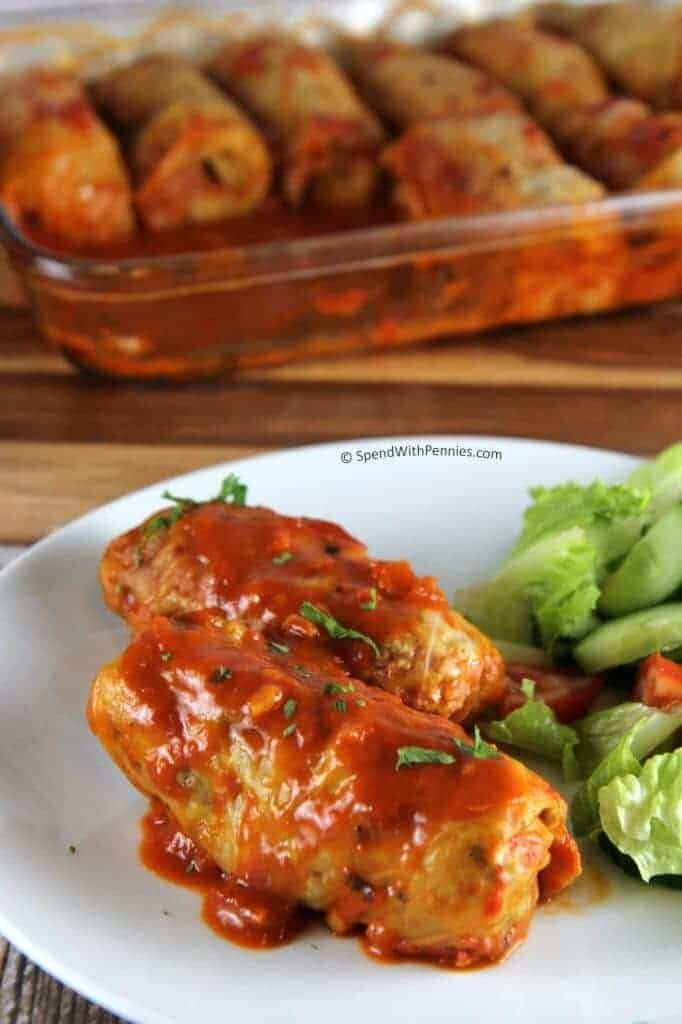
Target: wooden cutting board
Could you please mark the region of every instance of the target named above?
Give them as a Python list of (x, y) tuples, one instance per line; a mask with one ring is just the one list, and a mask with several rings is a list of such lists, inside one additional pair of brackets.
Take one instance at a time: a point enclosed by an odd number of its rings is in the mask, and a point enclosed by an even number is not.
[(270, 448), (351, 437), (429, 433), (474, 433), (543, 438), (649, 454), (682, 436), (682, 303), (635, 312), (506, 331), (463, 341), (441, 342), (402, 352), (292, 364), (278, 369), (254, 371), (210, 384), (158, 387), (122, 385), (79, 374), (37, 338), (26, 309), (0, 309), (0, 476), (3, 499), (0, 511), (0, 542), (29, 542), (81, 512), (129, 490), (181, 471)]

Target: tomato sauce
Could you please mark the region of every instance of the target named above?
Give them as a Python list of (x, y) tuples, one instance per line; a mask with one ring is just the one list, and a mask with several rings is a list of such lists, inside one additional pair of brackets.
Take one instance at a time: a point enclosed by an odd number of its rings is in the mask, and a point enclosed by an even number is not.
[(168, 511), (113, 541), (103, 558), (101, 575), (107, 603), (136, 629), (143, 628), (155, 614), (175, 615), (208, 608), (220, 610), (230, 619), (247, 622), (250, 627), (313, 637), (341, 656), (348, 672), (400, 695), (411, 705), (461, 720), (499, 697), (504, 683), (502, 659), (489, 640), (451, 609), (434, 576), (417, 577), (408, 562), (371, 559), (364, 545), (334, 523), (300, 517), (283, 516), (267, 508), (210, 502), (195, 506), (164, 528)]
[(142, 837), (140, 845), (140, 857), (144, 866), (166, 880), (197, 892), (202, 896), (202, 919), (222, 938), (248, 948), (272, 948), (288, 943), (298, 936), (314, 918), (312, 914), (268, 892), (260, 892), (223, 872), (213, 860), (184, 834), (179, 824), (159, 800), (152, 800), (141, 822)]
[[(289, 632), (329, 640), (324, 628), (307, 621), (299, 612), (304, 601), (327, 607), (341, 623), (380, 643), (391, 635), (411, 630), (423, 609), (450, 615), (446, 598), (433, 577), (417, 577), (406, 561), (380, 561), (369, 559), (365, 547), (334, 523), (282, 516), (265, 508), (251, 507), (246, 509), (222, 503), (210, 503), (192, 510), (167, 531), (145, 532), (145, 526), (122, 537), (111, 546), (103, 564), (103, 579), (109, 605), (139, 628), (155, 613), (170, 613), (156, 600), (157, 589), (167, 589), (168, 577), (162, 582), (156, 575), (155, 556), (163, 544), (173, 544), (175, 558), (159, 560), (170, 569), (187, 608), (219, 608), (231, 619), (245, 618)], [(355, 639), (341, 641), (348, 666), (357, 671), (370, 667), (376, 657), (369, 643)], [(130, 583), (124, 565), (132, 561)]]
[[(184, 771), (211, 772), (212, 757), (224, 748), (227, 731), (248, 744), (253, 757), (270, 765), (280, 764), (286, 779), (296, 779), (299, 787), (308, 783), (311, 769), (333, 740), (336, 758), (353, 771), (352, 797), (319, 809), (315, 802), (296, 808), (294, 830), (305, 829), (307, 822), (315, 834), (342, 831), (344, 823), (357, 814), (358, 806), (372, 807), (372, 817), (408, 826), (419, 807), (419, 831), (424, 834), (446, 821), (467, 820), (495, 810), (524, 795), (530, 783), (549, 793), (550, 787), (510, 758), (473, 759), (453, 746), (454, 739), (470, 742), (462, 728), (440, 717), (416, 713), (390, 694), (351, 680), (341, 661), (317, 642), (290, 634), (279, 634), (280, 641), (249, 632), (235, 648), (228, 639), (230, 628), (244, 629), (211, 612), (197, 612), (180, 622), (157, 617), (149, 630), (139, 635), (122, 657), (121, 671), (136, 700), (135, 721), (154, 737), (166, 738), (157, 757), (145, 765), (154, 784), (165, 796), (184, 802), (189, 797)], [(455, 763), (429, 765), (429, 773), (396, 771), (397, 750), (414, 742), (416, 716), (421, 745), (454, 754)], [(220, 793), (226, 805), (234, 798), (235, 776), (229, 771), (220, 773)], [(284, 709), (288, 701), (296, 702), (295, 716), (288, 720)], [(258, 844), (258, 870), (267, 874)], [(287, 815), (281, 815), (277, 828), (282, 828)], [(296, 731), (284, 733), (290, 724)]]
[[(31, 224), (21, 225), (31, 241), (55, 253), (111, 261), (199, 253), (325, 236), (398, 222), (399, 216), (386, 197), (369, 206), (340, 208), (309, 207), (294, 209), (277, 196), (271, 195), (256, 209), (247, 214), (209, 225), (192, 225), (158, 231), (139, 226), (134, 234), (126, 239), (105, 244), (91, 245), (84, 241), (80, 246), (46, 234)], [(355, 312), (358, 306), (351, 300), (350, 311)]]
[[(140, 858), (144, 867), (165, 880), (198, 893), (202, 899), (202, 920), (222, 939), (248, 949), (271, 949), (290, 943), (315, 924), (319, 916), (303, 907), (283, 901), (272, 893), (258, 892), (240, 880), (231, 878), (203, 851), (184, 834), (180, 825), (160, 801), (153, 799), (141, 820)], [(454, 964), (451, 950), (443, 950), (442, 956), (435, 952), (428, 957), (407, 956), (397, 951), (392, 937), (375, 930), (371, 938), (366, 935), (360, 935), (360, 949), (373, 960), (385, 964), (398, 964), (409, 960), (442, 969), (472, 970), (490, 967), (502, 962), (526, 937), (529, 921), (525, 919), (509, 931), (502, 956), (479, 960), (461, 953)]]

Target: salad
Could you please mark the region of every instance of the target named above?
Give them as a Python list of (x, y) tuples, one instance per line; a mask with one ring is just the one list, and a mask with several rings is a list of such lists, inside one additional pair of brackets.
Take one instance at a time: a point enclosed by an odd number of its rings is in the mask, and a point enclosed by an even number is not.
[(532, 489), (518, 540), (493, 578), (455, 594), (455, 607), (495, 640), (507, 662), (507, 692), (494, 717), (479, 724), (486, 737), (559, 763), (566, 779), (578, 783), (570, 808), (574, 833), (597, 840), (621, 868), (645, 881), (682, 887), (682, 442), (672, 446), (619, 483), (564, 484)]

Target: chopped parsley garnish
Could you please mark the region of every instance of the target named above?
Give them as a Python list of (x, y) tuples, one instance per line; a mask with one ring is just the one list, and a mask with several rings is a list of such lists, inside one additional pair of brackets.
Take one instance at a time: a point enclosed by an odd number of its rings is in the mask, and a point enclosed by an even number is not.
[[(145, 538), (161, 530), (169, 528), (183, 514), (178, 507), (165, 514), (159, 514), (155, 516), (144, 525), (142, 532)], [(140, 561), (137, 565), (139, 568)]]
[(474, 744), (473, 746), (459, 739), (455, 739), (454, 743), (458, 750), (463, 753), (478, 759), (499, 758), (501, 755), (495, 748), (485, 742), (481, 737), (478, 726), (475, 726), (474, 733)]
[(536, 683), (532, 679), (524, 678), (521, 683), (520, 688), (524, 696), (530, 701), (534, 700)]
[(288, 551), (283, 551), (282, 553), (272, 558), (272, 563), (276, 565), (283, 565), (290, 561), (293, 557), (292, 553)]
[[(395, 765), (396, 770), (408, 765), (432, 763), (445, 764), (452, 764), (456, 760), (454, 756), (444, 751), (414, 746), (398, 748), (398, 760)], [(454, 744), (460, 752), (479, 759), (497, 758), (501, 756), (496, 749), (486, 743), (481, 737), (478, 727), (475, 727), (474, 738), (474, 744), (470, 745), (459, 739), (454, 739)]]
[(398, 756), (395, 767), (396, 771), (404, 767), (419, 764), (443, 764), (448, 765), (455, 762), (455, 757), (444, 751), (416, 746), (408, 746), (398, 748)]
[(283, 712), (286, 719), (291, 718), (295, 713), (297, 709), (298, 705), (297, 701), (293, 698), (289, 698), (285, 703), (283, 707)]
[(189, 510), (198, 506), (199, 502), (192, 498), (180, 497), (173, 495), (169, 490), (164, 490), (162, 493), (162, 497), (171, 502), (177, 507), (171, 510), (171, 514), (179, 511), (180, 515)]
[(282, 733), (282, 737), (287, 737), (293, 734), (297, 727), (295, 721), (286, 726)]
[(323, 691), (324, 695), (329, 696), (341, 695), (354, 692), (355, 686), (351, 681), (347, 684), (342, 684), (335, 682), (328, 682), (325, 686)]
[(211, 681), (214, 683), (221, 683), (232, 678), (232, 671), (225, 666), (219, 666), (211, 673)]
[(343, 699), (339, 699), (335, 701), (335, 709), (341, 713), (345, 713), (347, 710), (347, 702)]
[(363, 698), (356, 698), (355, 700), (355, 704), (359, 707), (365, 707), (367, 703)]
[(166, 490), (162, 493), (162, 497), (171, 502), (174, 506), (166, 512), (156, 515), (146, 523), (142, 530), (143, 536), (147, 537), (163, 529), (168, 529), (187, 512), (204, 504), (220, 502), (242, 506), (246, 503), (247, 485), (243, 484), (235, 474), (229, 474), (222, 482), (220, 489), (217, 495), (207, 501), (201, 502), (188, 498), (176, 496)]
[(268, 645), (271, 649), (277, 653), (282, 654), (287, 654), (290, 652), (290, 648), (287, 645), (276, 642), (277, 641), (269, 640)]
[(295, 671), (299, 672), (302, 676), (306, 677), (310, 677), (311, 673), (305, 666), (298, 664), (292, 666)]
[(377, 591), (375, 587), (370, 588), (370, 595), (367, 601), (360, 603), (360, 608), (367, 611), (372, 611), (376, 609), (377, 605)]
[(168, 651), (164, 651), (162, 652), (161, 653), (161, 660), (165, 663), (169, 662), (172, 658), (173, 657), (172, 652)]
[(378, 646), (372, 638), (356, 630), (344, 626), (329, 614), (308, 601), (303, 601), (298, 611), (304, 618), (313, 623), (324, 628), (330, 637), (334, 639), (353, 639), (361, 641), (370, 646), (376, 657), (380, 657), (381, 652)]
[(216, 501), (233, 504), (239, 506), (245, 506), (248, 490), (248, 486), (241, 481), (234, 473), (230, 473), (227, 477), (224, 478), (217, 496), (211, 501)]

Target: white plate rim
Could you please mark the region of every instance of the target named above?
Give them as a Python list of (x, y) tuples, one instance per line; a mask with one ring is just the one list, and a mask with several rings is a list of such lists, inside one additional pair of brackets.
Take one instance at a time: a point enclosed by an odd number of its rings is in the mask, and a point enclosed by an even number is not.
[[(315, 444), (280, 448), (219, 462), (160, 480), (99, 505), (55, 529), (16, 557), (0, 571), (0, 576), (4, 581), (31, 559), (40, 558), (43, 552), (55, 539), (88, 523), (102, 513), (114, 511), (116, 506), (134, 498), (155, 494), (179, 481), (185, 482), (202, 473), (234, 470), (242, 465), (271, 460), (293, 454), (302, 456), (367, 447), (378, 447), (397, 443), (418, 444), (474, 443), (483, 446), (501, 446), (524, 447), (538, 451), (549, 450), (581, 451), (588, 455), (622, 457), (638, 462), (644, 461), (644, 457), (619, 450), (589, 445), (504, 435), (452, 434), (442, 434), (357, 437)], [(48, 943), (42, 942), (16, 927), (11, 919), (6, 916), (0, 899), (0, 932), (9, 942), (43, 970), (77, 993), (111, 1013), (140, 1024), (168, 1024), (169, 1018), (126, 998), (121, 992), (111, 989), (94, 974), (90, 974), (87, 969), (72, 968), (52, 952)]]

